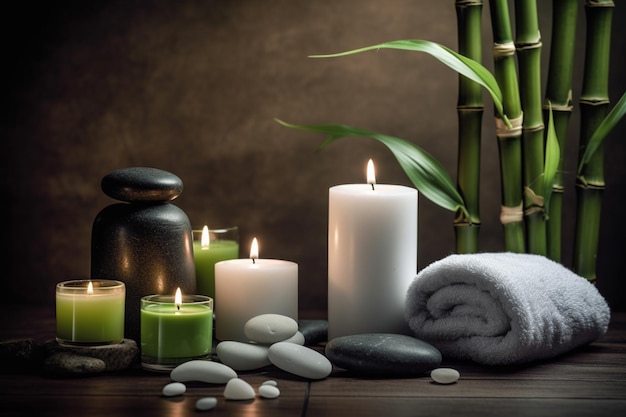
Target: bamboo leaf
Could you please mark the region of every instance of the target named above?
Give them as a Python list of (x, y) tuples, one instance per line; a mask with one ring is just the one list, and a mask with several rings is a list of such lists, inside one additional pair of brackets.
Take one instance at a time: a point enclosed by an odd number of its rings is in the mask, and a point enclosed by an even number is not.
[(590, 139), (578, 167), (578, 175), (581, 175), (584, 167), (589, 161), (600, 146), (605, 138), (623, 117), (626, 113), (626, 91), (617, 103), (600, 124)]
[(455, 185), (443, 166), (431, 155), (416, 145), (399, 138), (349, 126), (333, 124), (311, 125), (297, 125), (274, 119), (279, 123), (286, 127), (328, 135), (327, 139), (323, 142), (319, 150), (342, 138), (349, 137), (366, 137), (374, 139), (386, 145), (398, 161), (400, 165), (416, 188), (427, 198), (439, 206), (454, 212), (461, 210), (466, 217), (467, 213), (463, 199), (456, 189)]
[(333, 54), (319, 55), (312, 55), (311, 58), (327, 58), (345, 56), (368, 51), (382, 49), (393, 49), (424, 52), (432, 56), (453, 70), (476, 82), (485, 88), (492, 97), (496, 111), (510, 128), (510, 124), (508, 118), (503, 111), (502, 98), (502, 93), (498, 84), (494, 76), (483, 65), (476, 61), (462, 55), (444, 46), (434, 42), (423, 40), (397, 40)]
[(549, 103), (549, 117), (547, 131), (544, 170), (544, 213), (549, 213), (550, 200), (552, 195), (555, 179), (559, 164), (560, 156), (560, 149), (553, 118), (551, 103)]

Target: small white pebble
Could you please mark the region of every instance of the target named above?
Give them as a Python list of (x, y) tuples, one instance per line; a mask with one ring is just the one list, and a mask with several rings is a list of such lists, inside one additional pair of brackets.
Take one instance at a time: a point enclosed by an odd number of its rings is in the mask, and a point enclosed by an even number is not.
[(458, 381), (460, 377), (460, 373), (456, 370), (451, 368), (437, 368), (432, 371), (430, 375), (432, 380), (440, 384), (450, 384), (454, 383)]
[(218, 384), (225, 384), (232, 378), (237, 378), (237, 373), (233, 369), (226, 365), (218, 362), (203, 360), (191, 360), (181, 364), (171, 371), (170, 376), (172, 380), (179, 382), (184, 382), (195, 381)]
[(262, 384), (258, 389), (258, 394), (263, 398), (271, 399), (276, 398), (280, 395), (280, 390), (275, 386), (267, 384)]
[(163, 395), (168, 397), (180, 395), (184, 394), (186, 390), (186, 386), (182, 383), (178, 382), (174, 382), (166, 385), (164, 387), (162, 391)]
[(217, 399), (214, 397), (205, 397), (198, 399), (195, 404), (196, 409), (202, 411), (210, 410), (216, 407), (217, 403)]
[(254, 399), (255, 395), (254, 389), (247, 382), (242, 379), (238, 378), (234, 378), (229, 380), (224, 390), (224, 398), (231, 400), (247, 400)]
[(269, 385), (277, 387), (278, 386), (278, 382), (274, 380), (266, 380), (268, 381), (264, 381), (261, 385)]

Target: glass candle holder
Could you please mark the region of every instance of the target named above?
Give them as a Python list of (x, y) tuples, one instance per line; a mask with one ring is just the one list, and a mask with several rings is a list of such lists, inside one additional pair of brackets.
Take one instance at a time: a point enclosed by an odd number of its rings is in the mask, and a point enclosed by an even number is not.
[(92, 346), (114, 344), (122, 342), (124, 338), (125, 285), (122, 281), (110, 280), (69, 280), (56, 285), (56, 338), (59, 343), (65, 345), (73, 345)]
[(193, 230), (193, 246), (196, 275), (196, 293), (213, 298), (215, 301), (215, 272), (214, 267), (217, 262), (232, 259), (237, 259), (239, 256), (239, 235), (237, 226), (217, 229), (209, 229), (206, 225), (203, 229)]
[(140, 324), (141, 340), (141, 352), (142, 368), (150, 370), (168, 372), (178, 365), (189, 360), (209, 358), (212, 350), (213, 316), (213, 300), (209, 297), (201, 295), (183, 295), (181, 303), (175, 303), (175, 296), (165, 295), (152, 295), (141, 298)]

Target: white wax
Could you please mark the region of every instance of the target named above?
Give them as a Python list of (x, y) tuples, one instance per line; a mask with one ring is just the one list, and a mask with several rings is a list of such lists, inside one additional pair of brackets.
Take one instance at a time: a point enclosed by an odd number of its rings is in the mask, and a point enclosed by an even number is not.
[(285, 315), (298, 321), (298, 266), (295, 262), (271, 259), (256, 259), (255, 263), (250, 259), (237, 259), (219, 262), (215, 264), (215, 288), (216, 292), (215, 301), (216, 338), (220, 340), (248, 341), (244, 333), (244, 325), (250, 319), (258, 315), (270, 313)]
[(328, 340), (345, 335), (364, 333), (407, 333), (408, 327), (404, 319), (404, 308), (407, 289), (417, 272), (417, 242), (418, 194), (416, 189), (397, 185), (376, 184), (374, 191), (369, 184), (346, 184), (329, 188), (328, 271)]

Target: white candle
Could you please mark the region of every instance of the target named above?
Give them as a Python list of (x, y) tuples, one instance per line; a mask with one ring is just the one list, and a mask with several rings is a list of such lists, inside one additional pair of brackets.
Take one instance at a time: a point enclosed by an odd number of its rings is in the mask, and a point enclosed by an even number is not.
[(215, 264), (215, 273), (216, 297), (219, 301), (215, 304), (216, 338), (222, 340), (248, 341), (243, 330), (245, 323), (251, 318), (261, 314), (271, 313), (285, 315), (298, 321), (298, 264), (289, 261), (272, 259), (258, 259), (258, 247), (255, 238), (252, 245), (250, 259), (241, 259), (222, 261)]
[(328, 270), (328, 339), (358, 333), (407, 333), (408, 328), (404, 319), (404, 307), (407, 288), (417, 272), (417, 242), (418, 194), (416, 189), (404, 186), (375, 184), (373, 164), (369, 164), (368, 184), (350, 184), (334, 186), (329, 189)]

